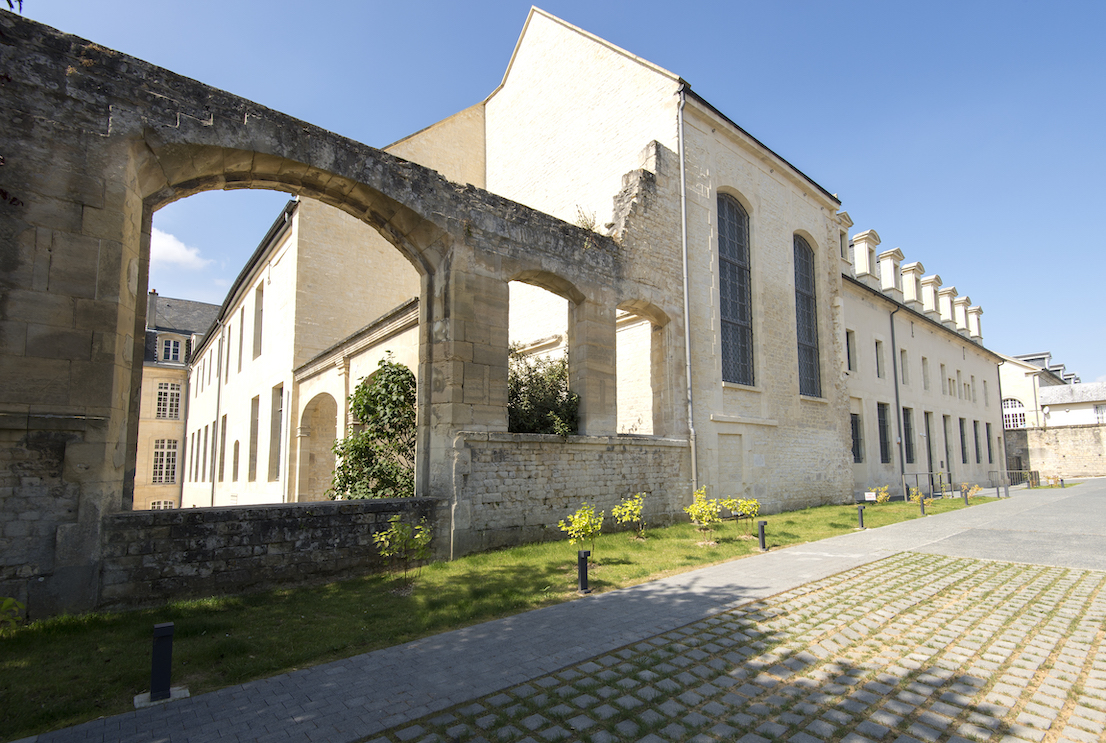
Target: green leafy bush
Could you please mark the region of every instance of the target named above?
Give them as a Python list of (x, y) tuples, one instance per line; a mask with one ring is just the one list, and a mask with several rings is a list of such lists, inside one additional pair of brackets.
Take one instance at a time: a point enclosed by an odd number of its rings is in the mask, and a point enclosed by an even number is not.
[(415, 527), (403, 521), (401, 515), (396, 513), (389, 520), (390, 524), (389, 528), (373, 535), (373, 540), (382, 556), (402, 565), (404, 582), (408, 583), (408, 571), (412, 561), (420, 561), (429, 558), (432, 531), (423, 518)]
[(641, 492), (623, 499), (620, 504), (612, 508), (612, 514), (618, 523), (637, 523), (636, 537), (644, 540), (645, 522), (642, 517), (644, 501), (647, 493)]
[(328, 497), (349, 499), (370, 498), (409, 497), (414, 496), (414, 473), (416, 430), (416, 378), (406, 366), (393, 361), (390, 353), (378, 364), (378, 369), (371, 377), (362, 379), (350, 397), (350, 410), (356, 420), (360, 421), (360, 430), (352, 426), (346, 438), (335, 441), (333, 451), (338, 457), (331, 488), (327, 493)]
[(568, 389), (568, 364), (567, 355), (556, 358), (540, 358), (524, 355), (513, 348), (509, 359), (508, 380), (508, 419), (509, 431), (515, 433), (555, 434), (564, 437), (577, 433), (579, 397)]
[(732, 498), (722, 500), (721, 504), (734, 516), (736, 521), (743, 519), (748, 519), (751, 528), (752, 520), (759, 516), (760, 506), (758, 499), (737, 499)]
[(714, 524), (721, 521), (721, 505), (717, 499), (706, 499), (706, 487), (695, 490), (693, 502), (684, 509), (694, 523), (698, 525), (700, 531), (710, 531)]
[(24, 604), (11, 597), (5, 597), (0, 600), (0, 630), (13, 629), (19, 625), (22, 621), (21, 612), (26, 608)]
[(586, 540), (591, 542), (592, 551), (594, 555), (594, 539), (601, 531), (606, 512), (600, 512), (596, 514), (594, 507), (585, 501), (574, 514), (570, 514), (566, 520), (559, 521), (559, 528), (569, 535), (569, 542), (573, 545)]

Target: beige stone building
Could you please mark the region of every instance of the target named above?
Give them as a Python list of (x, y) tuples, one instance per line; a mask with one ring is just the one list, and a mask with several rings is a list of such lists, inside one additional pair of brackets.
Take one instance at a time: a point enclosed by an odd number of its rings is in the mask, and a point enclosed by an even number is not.
[[(620, 436), (668, 442), (687, 456), (680, 493), (705, 485), (711, 495), (758, 497), (768, 510), (848, 500), (875, 484), (930, 483), (931, 478), (988, 483), (992, 472), (1004, 469), (996, 356), (981, 346), (980, 309), (913, 263), (903, 267), (901, 252), (874, 253), (880, 238), (871, 230), (849, 240), (851, 221), (835, 197), (693, 92), (680, 77), (538, 9), (532, 9), (500, 87), (480, 103), (394, 144), (387, 151), (566, 220), (590, 226), (622, 243), (630, 270), (656, 288), (653, 294), (591, 306), (566, 276), (532, 270), (512, 277), (505, 323), (509, 340), (533, 353), (558, 353), (580, 341), (582, 311), (591, 312), (601, 328), (588, 343), (603, 360), (591, 365), (580, 438)], [(186, 484), (186, 504), (319, 498), (333, 462), (327, 441), (351, 423), (343, 400), (389, 349), (414, 368), (419, 329), (416, 273), (385, 286), (373, 268), (371, 311), (362, 292), (324, 285), (329, 317), (351, 310), (341, 327), (309, 322), (314, 346), (307, 348), (300, 312), (312, 313), (314, 285), (277, 260), (256, 257), (253, 278), (240, 279), (241, 288), (263, 279), (267, 302), (295, 302), (265, 310), (265, 322), (287, 347), (255, 360), (258, 378), (247, 390), (195, 391), (194, 459)], [(322, 263), (359, 270), (368, 255), (403, 275), (403, 262), (379, 235), (366, 228), (342, 250), (324, 247)], [(268, 474), (233, 478), (223, 470), (219, 428), (227, 415), (229, 446), (269, 463)], [(249, 292), (237, 287), (242, 296), (225, 306), (223, 321), (252, 329)], [(301, 227), (285, 261), (304, 262), (311, 239)], [(201, 350), (199, 382), (221, 354), (213, 337)], [(239, 409), (230, 415), (218, 395), (227, 395)], [(505, 431), (505, 426), (476, 424), (472, 431)], [(460, 444), (469, 458), (484, 444)], [(316, 208), (319, 225), (336, 214)]]
[(218, 311), (218, 306), (195, 301), (163, 297), (152, 291), (147, 298), (146, 337), (139, 411), (138, 441), (134, 485), (133, 508), (137, 510), (178, 508), (181, 503), (188, 379), (187, 366), (192, 347), (212, 323)]

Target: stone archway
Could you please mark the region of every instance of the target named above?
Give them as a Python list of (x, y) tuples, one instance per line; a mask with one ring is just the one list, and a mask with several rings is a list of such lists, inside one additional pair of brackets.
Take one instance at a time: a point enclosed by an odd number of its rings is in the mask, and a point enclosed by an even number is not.
[(305, 407), (296, 433), (298, 449), (297, 487), (295, 500), (299, 502), (324, 500), (334, 472), (335, 458), (332, 447), (337, 435), (338, 404), (329, 393), (319, 393)]

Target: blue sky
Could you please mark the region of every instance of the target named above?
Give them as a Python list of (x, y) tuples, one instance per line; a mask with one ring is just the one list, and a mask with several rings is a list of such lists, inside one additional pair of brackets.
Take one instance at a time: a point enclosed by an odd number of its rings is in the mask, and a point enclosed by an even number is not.
[[(540, 7), (684, 77), (696, 92), (843, 201), (858, 231), (876, 228), (886, 248), (897, 247), (983, 307), (984, 345), (1009, 355), (1046, 350), (1086, 382), (1106, 379), (1106, 256), (1097, 227), (1106, 209), (1106, 151), (1101, 138), (1106, 114), (1106, 3), (944, 2), (910, 3), (874, 2), (582, 2), (549, 0)], [(182, 3), (165, 0), (26, 0), (23, 14), (379, 148), (481, 100), (498, 85), (529, 9), (528, 2), (363, 2), (260, 0)], [(151, 287), (163, 294), (218, 302), (288, 197), (272, 192), (217, 192), (191, 197), (157, 212)]]

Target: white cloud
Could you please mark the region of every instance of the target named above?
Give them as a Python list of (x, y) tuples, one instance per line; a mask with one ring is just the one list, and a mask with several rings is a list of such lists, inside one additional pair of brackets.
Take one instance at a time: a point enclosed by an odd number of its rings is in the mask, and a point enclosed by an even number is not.
[(199, 249), (187, 246), (175, 236), (153, 227), (151, 234), (151, 246), (150, 257), (151, 267), (164, 266), (170, 264), (188, 270), (202, 270), (215, 261), (202, 258)]

